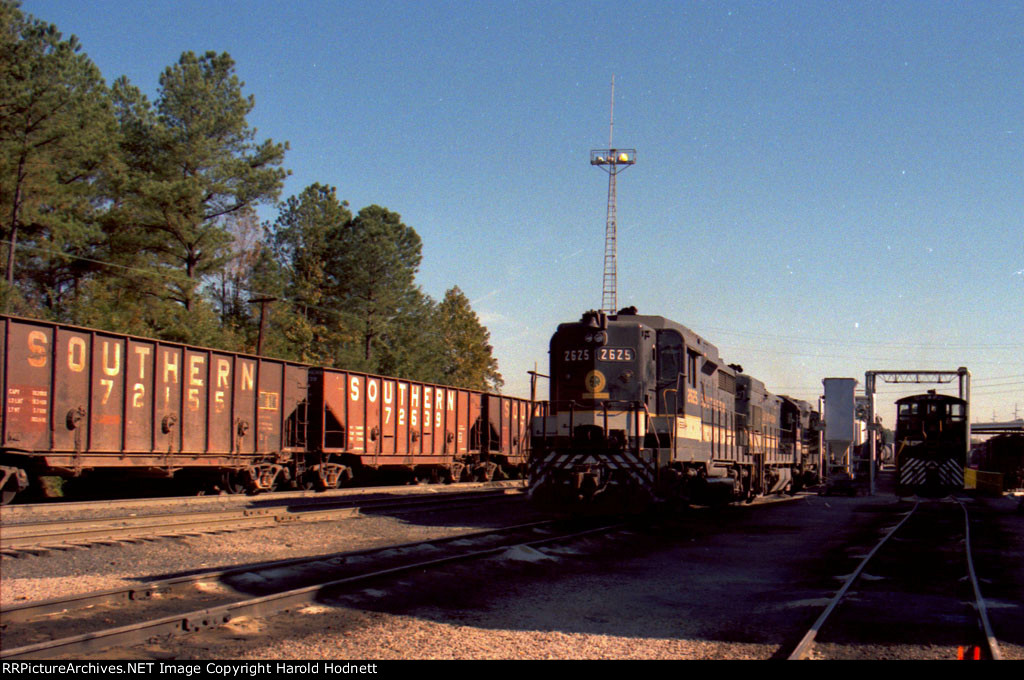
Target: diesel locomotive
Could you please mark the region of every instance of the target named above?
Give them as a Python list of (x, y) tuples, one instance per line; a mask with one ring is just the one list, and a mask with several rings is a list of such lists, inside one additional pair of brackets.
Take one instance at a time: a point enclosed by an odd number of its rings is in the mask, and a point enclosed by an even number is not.
[(964, 470), (968, 447), (967, 402), (961, 398), (938, 394), (932, 389), (925, 394), (910, 396), (897, 400), (897, 416), (894, 443), (897, 472), (897, 492), (903, 494), (913, 493), (924, 496), (942, 496), (964, 488)]
[(530, 497), (539, 505), (557, 509), (641, 510), (657, 499), (705, 504), (754, 499), (756, 495), (795, 490), (818, 473), (817, 414), (808, 402), (769, 393), (763, 382), (744, 373), (741, 366), (724, 362), (715, 346), (683, 325), (661, 317), (641, 315), (632, 307), (611, 315), (596, 311), (586, 312), (578, 322), (560, 324), (550, 342), (550, 400), (544, 413), (531, 420)]
[(0, 501), (7, 503), (45, 477), (88, 480), (104, 476), (127, 486), (136, 477), (174, 478), (195, 489), (215, 487), (228, 492), (270, 490), (278, 486), (329, 489), (382, 468), (396, 468), (420, 477), (451, 481), (515, 475), (525, 469), (530, 401), (501, 395), (304, 364), (36, 320), (0, 315), (0, 388)]

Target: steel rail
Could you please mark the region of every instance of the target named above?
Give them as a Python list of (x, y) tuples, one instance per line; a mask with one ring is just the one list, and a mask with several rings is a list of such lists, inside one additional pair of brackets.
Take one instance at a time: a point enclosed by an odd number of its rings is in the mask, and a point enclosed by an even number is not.
[[(828, 605), (791, 653), (787, 660), (801, 660), (806, 658), (812, 648), (817, 634), (869, 562), (884, 544), (905, 524), (921, 503), (917, 501), (911, 511), (892, 529), (885, 536), (860, 563)], [(981, 593), (973, 562), (970, 538), (970, 518), (965, 504), (957, 498), (953, 498), (960, 506), (964, 514), (965, 530), (965, 549), (968, 571), (975, 598), (975, 606), (982, 625), (991, 660), (999, 660), (1003, 658), (988, 617), (986, 605)]]
[(891, 529), (860, 563), (852, 574), (848, 577), (843, 585), (801, 640), (788, 658), (788, 660), (800, 660), (805, 658), (812, 648), (817, 634), (852, 585), (863, 571), (867, 564), (896, 531), (900, 529), (917, 509), (921, 502), (917, 501), (914, 506), (896, 526)]
[(168, 496), (72, 501), (54, 500), (32, 503), (22, 503), (0, 506), (0, 522), (6, 527), (28, 522), (19, 521), (38, 513), (59, 513), (101, 511), (106, 508), (120, 509), (137, 508), (144, 512), (148, 506), (158, 506), (170, 504), (180, 504), (204, 506), (213, 505), (236, 505), (243, 504), (247, 507), (263, 507), (273, 505), (288, 505), (293, 507), (320, 504), (326, 499), (343, 502), (353, 496), (383, 497), (390, 495), (421, 495), (415, 490), (420, 489), (437, 495), (467, 493), (476, 490), (514, 489), (523, 486), (523, 480), (506, 480), (487, 482), (463, 482), (447, 484), (342, 487), (320, 491), (291, 489), (256, 494), (230, 493), (202, 495)]
[(965, 520), (965, 548), (969, 573), (975, 597), (979, 617), (981, 621), (989, 651), (990, 656), (992, 660), (1002, 660), (1002, 654), (998, 642), (995, 637), (989, 620), (985, 601), (981, 593), (973, 562), (970, 538), (970, 519), (966, 505), (960, 500), (956, 499), (963, 511)]
[(483, 490), (410, 497), (362, 500), (329, 500), (323, 503), (297, 508), (248, 508), (244, 509), (129, 516), (20, 524), (2, 527), (0, 534), (0, 551), (13, 551), (31, 549), (61, 549), (71, 547), (83, 547), (96, 543), (146, 538), (167, 538), (179, 536), (281, 525), (286, 523), (323, 521), (363, 513), (402, 510), (420, 510), (434, 506), (447, 507), (502, 499), (523, 494), (521, 490)]
[(463, 533), (433, 539), (381, 546), (354, 551), (349, 551), (275, 560), (205, 571), (187, 575), (136, 584), (119, 588), (78, 594), (69, 596), (0, 607), (0, 620), (4, 625), (29, 620), (39, 616), (58, 613), (65, 613), (90, 608), (101, 604), (128, 601), (140, 602), (206, 581), (219, 580), (271, 569), (278, 569), (334, 560), (364, 557), (388, 551), (406, 550), (426, 545), (435, 545), (484, 537), (495, 533), (542, 527), (552, 524), (553, 519), (494, 529)]
[(196, 631), (225, 624), (238, 615), (265, 616), (314, 601), (325, 592), (362, 581), (476, 559), (480, 559), (519, 547), (533, 547), (558, 541), (569, 540), (596, 533), (606, 533), (627, 525), (621, 523), (509, 545), (505, 545), (403, 565), (210, 608), (172, 615), (138, 623), (24, 646), (12, 649), (0, 650), (0, 658), (7, 659), (51, 657), (58, 654), (79, 654), (107, 649), (115, 646), (139, 644), (153, 636)]

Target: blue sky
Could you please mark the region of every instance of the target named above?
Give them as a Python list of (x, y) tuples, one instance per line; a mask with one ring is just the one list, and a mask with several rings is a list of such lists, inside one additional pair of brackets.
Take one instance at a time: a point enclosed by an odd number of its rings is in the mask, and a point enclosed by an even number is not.
[[(589, 149), (607, 146), (610, 81), (616, 82), (614, 145), (637, 149), (637, 164), (618, 176), (618, 302), (686, 324), (775, 391), (815, 400), (825, 376), (857, 377), (873, 369), (971, 369), (974, 420), (1008, 419), (1024, 409), (1024, 4), (1018, 2), (448, 2), (25, 0), (22, 9), (78, 37), (109, 83), (122, 74), (154, 97), (159, 74), (185, 51), (228, 51), (257, 106), (249, 119), (261, 139), (288, 140), (286, 198), (314, 182), (333, 184), (354, 209), (377, 203), (397, 212), (425, 241), (419, 284), (437, 300), (454, 284), (462, 288), (489, 329), (508, 392), (526, 397), (533, 362), (546, 371), (548, 339), (557, 325), (601, 304), (607, 175), (589, 165)], [(881, 387), (880, 405), (915, 390)]]

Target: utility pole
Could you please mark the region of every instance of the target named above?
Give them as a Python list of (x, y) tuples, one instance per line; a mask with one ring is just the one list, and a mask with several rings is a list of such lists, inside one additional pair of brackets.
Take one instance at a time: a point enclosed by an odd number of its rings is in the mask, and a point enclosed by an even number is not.
[(249, 302), (253, 304), (260, 304), (260, 322), (258, 335), (257, 350), (256, 352), (258, 356), (263, 356), (263, 343), (267, 310), (266, 305), (277, 300), (275, 297), (262, 297), (250, 299)]

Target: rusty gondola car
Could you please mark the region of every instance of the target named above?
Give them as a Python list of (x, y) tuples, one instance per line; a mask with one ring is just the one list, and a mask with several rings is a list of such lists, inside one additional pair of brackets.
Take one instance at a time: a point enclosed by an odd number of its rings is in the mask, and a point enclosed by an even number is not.
[(0, 490), (5, 504), (42, 476), (73, 478), (104, 470), (126, 480), (132, 476), (171, 477), (199, 486), (210, 482), (227, 491), (260, 491), (280, 485), (331, 488), (356, 477), (359, 472), (378, 467), (433, 468), (451, 480), (473, 475), (486, 480), (498, 472), (513, 472), (525, 465), (525, 433), (529, 401), (479, 392), (309, 366), (304, 364), (48, 322), (0, 315), (0, 382), (3, 392), (0, 428)]

